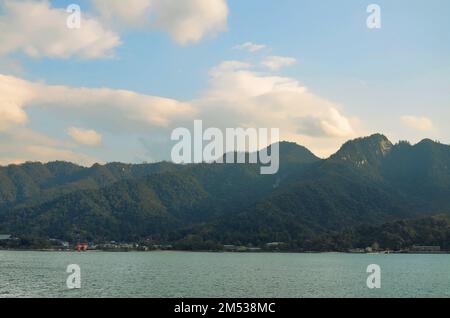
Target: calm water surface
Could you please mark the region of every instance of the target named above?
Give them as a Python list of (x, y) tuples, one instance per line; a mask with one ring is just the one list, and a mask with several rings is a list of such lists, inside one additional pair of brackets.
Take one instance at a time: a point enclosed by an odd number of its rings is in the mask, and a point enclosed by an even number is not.
[[(450, 255), (376, 255), (342, 254), (270, 254), (196, 253), (170, 252), (135, 253), (70, 253), (18, 252), (0, 251), (0, 297), (244, 297), (450, 297)], [(81, 268), (82, 290), (68, 290), (66, 286), (66, 269), (69, 264), (78, 264)], [(366, 285), (367, 274), (366, 269), (369, 264), (379, 264), (382, 269), (382, 288), (378, 290), (369, 290)]]

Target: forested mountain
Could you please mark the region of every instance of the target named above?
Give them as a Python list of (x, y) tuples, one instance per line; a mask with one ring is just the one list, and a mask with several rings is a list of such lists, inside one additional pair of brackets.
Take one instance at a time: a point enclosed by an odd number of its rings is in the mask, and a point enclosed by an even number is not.
[(46, 164), (34, 163), (0, 168), (0, 232), (56, 238), (73, 241), (81, 240), (100, 241), (133, 241), (148, 239), (158, 242), (214, 242), (222, 244), (252, 244), (257, 246), (272, 242), (286, 242), (295, 248), (306, 248), (319, 238), (327, 237), (349, 228), (356, 229), (365, 224), (375, 227), (390, 222), (450, 212), (450, 147), (427, 139), (415, 145), (404, 142), (394, 145), (385, 136), (377, 134), (347, 142), (336, 154), (325, 160), (318, 158), (305, 148), (295, 144), (284, 142), (280, 144), (280, 172), (275, 175), (260, 175), (259, 165), (245, 164), (219, 164), (177, 165), (166, 163), (140, 165), (110, 164), (84, 168), (68, 163), (57, 162)]
[(131, 165), (127, 164), (115, 163), (104, 165), (97, 164), (89, 168), (82, 167), (71, 163), (63, 162), (53, 162), (46, 164), (32, 162), (21, 165), (12, 165), (5, 167), (0, 167), (0, 209), (4, 209), (8, 206), (13, 206), (21, 203), (42, 202), (56, 197), (63, 194), (81, 190), (102, 188), (123, 179), (144, 177), (150, 174), (176, 170), (181, 168), (166, 162), (154, 164)]
[(401, 250), (410, 248), (413, 246), (439, 246), (443, 250), (450, 250), (450, 217), (447, 215), (438, 215), (429, 217), (422, 217), (413, 219), (399, 220), (378, 225), (363, 225), (353, 228), (348, 228), (338, 232), (326, 234), (304, 243), (305, 250), (324, 251), (332, 250), (337, 251), (347, 251), (353, 249), (362, 249), (373, 246), (374, 242), (380, 249)]

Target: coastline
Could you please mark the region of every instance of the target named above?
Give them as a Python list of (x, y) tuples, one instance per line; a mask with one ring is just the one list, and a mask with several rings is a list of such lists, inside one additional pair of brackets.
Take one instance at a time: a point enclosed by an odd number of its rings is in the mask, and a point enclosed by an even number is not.
[(133, 250), (90, 250), (81, 252), (74, 250), (39, 249), (0, 249), (0, 252), (29, 252), (52, 253), (72, 253), (76, 254), (97, 253), (149, 253), (166, 252), (181, 253), (179, 252), (188, 253), (222, 254), (339, 254), (362, 255), (383, 255), (387, 256), (392, 255), (442, 255), (450, 254), (450, 251), (430, 252), (404, 251), (396, 251), (387, 253), (383, 252), (357, 253), (353, 252), (333, 251), (306, 251), (302, 252), (296, 251), (260, 251), (256, 252), (248, 251), (242, 251), (238, 252), (234, 251), (221, 251), (191, 250), (153, 250), (149, 251)]

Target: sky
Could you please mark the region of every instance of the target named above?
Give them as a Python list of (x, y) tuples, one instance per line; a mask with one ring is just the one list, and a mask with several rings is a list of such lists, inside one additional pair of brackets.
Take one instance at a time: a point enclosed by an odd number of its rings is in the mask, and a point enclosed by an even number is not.
[[(383, 133), (394, 142), (408, 140), (414, 143), (426, 137), (450, 144), (450, 18), (450, 2), (446, 0), (349, 0), (338, 3), (333, 0), (87, 0), (79, 1), (0, 0), (0, 165), (30, 161), (69, 161), (84, 165), (117, 161), (134, 163), (169, 160), (172, 146), (171, 133), (177, 127), (192, 128), (194, 120), (202, 119), (205, 127), (230, 128), (280, 128), (281, 138), (306, 146), (321, 158), (331, 155), (347, 140), (376, 133)], [(381, 28), (369, 28), (367, 7), (374, 3), (380, 8)], [(69, 28), (66, 21), (74, 16), (66, 10), (71, 3), (80, 6), (80, 28)]]

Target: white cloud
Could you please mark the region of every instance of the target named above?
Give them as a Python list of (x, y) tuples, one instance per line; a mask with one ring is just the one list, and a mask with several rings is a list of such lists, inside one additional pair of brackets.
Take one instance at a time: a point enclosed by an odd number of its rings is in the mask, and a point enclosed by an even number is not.
[(102, 142), (102, 135), (100, 134), (94, 130), (87, 130), (75, 127), (69, 127), (67, 130), (68, 133), (73, 140), (79, 144), (83, 145), (92, 146), (99, 146)]
[(28, 120), (27, 114), (22, 107), (31, 100), (33, 95), (27, 82), (10, 76), (4, 76), (0, 74), (0, 131), (5, 130), (11, 126), (25, 124)]
[(136, 27), (143, 26), (148, 22), (149, 15), (149, 11), (152, 4), (152, 0), (130, 0), (126, 1), (120, 0), (92, 0), (93, 3), (97, 10), (105, 21), (111, 24), (119, 22), (128, 26)]
[(278, 70), (282, 68), (294, 65), (298, 62), (295, 58), (278, 56), (269, 56), (263, 60), (261, 64), (271, 70), (274, 71)]
[(101, 161), (91, 156), (74, 151), (74, 145), (70, 143), (50, 137), (27, 128), (20, 127), (16, 127), (6, 131), (0, 132), (0, 165), (19, 164), (30, 161), (35, 161), (46, 162), (58, 160), (73, 162), (88, 166)]
[[(33, 120), (29, 116), (29, 111), (46, 116), (46, 126), (53, 127), (63, 125), (69, 126), (75, 122), (80, 125), (102, 130), (114, 136), (123, 136), (131, 141), (136, 134), (147, 135), (165, 132), (172, 123), (184, 118), (191, 118), (196, 112), (190, 104), (171, 99), (140, 94), (125, 90), (78, 88), (63, 86), (54, 86), (26, 81), (15, 77), (0, 75), (0, 163), (16, 162), (65, 160), (87, 165), (100, 161), (92, 157), (74, 150), (75, 144), (56, 140), (28, 129), (28, 124)], [(70, 129), (69, 133), (77, 143), (94, 146), (98, 144), (101, 137), (94, 132)], [(105, 149), (104, 153), (108, 153), (111, 149)]]
[(234, 49), (240, 50), (244, 50), (253, 53), (259, 51), (267, 47), (266, 45), (258, 44), (256, 44), (252, 42), (247, 42), (242, 44), (241, 44), (234, 47)]
[(227, 30), (228, 6), (226, 0), (130, 0), (126, 1), (120, 0), (93, 0), (94, 4), (104, 19), (115, 24), (120, 23), (129, 27), (140, 27), (155, 28), (169, 33), (176, 42), (182, 45), (190, 43), (196, 43), (208, 35), (213, 35)]
[[(158, 145), (158, 154), (152, 149), (152, 156), (170, 154), (170, 132), (177, 127), (191, 127), (194, 119), (203, 119), (205, 126), (224, 129), (230, 127), (280, 128), (282, 139), (297, 142), (308, 147), (319, 155), (326, 156), (339, 147), (343, 141), (360, 133), (354, 119), (345, 116), (338, 105), (312, 93), (295, 79), (255, 71), (252, 65), (238, 61), (226, 61), (211, 69), (209, 85), (198, 98), (188, 101), (183, 101), (140, 94), (130, 91), (101, 88), (79, 88), (49, 85), (27, 81), (10, 76), (0, 76), (0, 133), (11, 133), (15, 130), (23, 129), (35, 117), (29, 117), (29, 109), (33, 109), (34, 114), (39, 112), (45, 114), (50, 125), (70, 127), (92, 127), (95, 131), (86, 131), (75, 128), (70, 129), (69, 133), (78, 144), (98, 145), (103, 137), (110, 136), (119, 137), (123, 141), (150, 136), (145, 142), (151, 148), (152, 142)], [(14, 152), (7, 152), (0, 156), (10, 158), (49, 158), (52, 154), (57, 155), (59, 159), (71, 156), (85, 162), (91, 162), (82, 154), (76, 155), (73, 150), (76, 146), (48, 141), (35, 137), (34, 141), (25, 142), (25, 136), (17, 143), (6, 142), (12, 147), (16, 147)], [(104, 153), (115, 154), (113, 150), (105, 148)], [(100, 136), (96, 131), (101, 130), (104, 135)], [(61, 153), (51, 151), (61, 149)], [(113, 161), (116, 157), (106, 158)]]
[(172, 120), (194, 113), (191, 105), (171, 99), (140, 94), (131, 91), (102, 88), (75, 88), (64, 86), (54, 86), (26, 81), (10, 76), (0, 75), (0, 131), (16, 125), (25, 125), (29, 119), (26, 112), (27, 108), (32, 107), (51, 112), (53, 116), (58, 116), (62, 118), (79, 118), (92, 125), (101, 126), (105, 129), (110, 131), (125, 130), (129, 132), (150, 127), (166, 127)]
[(170, 33), (175, 40), (181, 44), (186, 44), (190, 42), (198, 42), (208, 34), (214, 34), (225, 31), (227, 27), (228, 8), (226, 0), (187, 0), (183, 1), (175, 0), (154, 0), (154, 9), (156, 13), (156, 25), (162, 29)]
[(353, 137), (357, 134), (355, 120), (342, 114), (339, 106), (321, 97), (311, 93), (295, 79), (260, 73), (252, 70), (250, 65), (236, 61), (227, 61), (216, 67), (211, 72), (211, 78), (209, 87), (203, 95), (192, 103), (204, 121), (205, 125), (222, 128), (231, 127), (255, 127), (280, 128), (282, 139), (294, 141), (309, 147), (318, 154), (325, 156), (330, 154), (330, 149), (336, 150), (339, 145), (348, 138)]
[(100, 23), (92, 18), (82, 15), (82, 25), (80, 29), (67, 29), (67, 19), (70, 15), (63, 9), (52, 8), (49, 1), (11, 0), (1, 0), (0, 3), (3, 7), (3, 13), (0, 17), (0, 56), (20, 51), (31, 57), (37, 58), (41, 57), (62, 58), (78, 57), (86, 59), (112, 57), (114, 48), (120, 45), (120, 38), (114, 33), (104, 29)]
[(401, 119), (402, 123), (407, 126), (414, 129), (425, 132), (433, 130), (433, 124), (432, 120), (426, 117), (408, 116), (402, 116)]
[(76, 57), (83, 59), (109, 58), (114, 56), (114, 49), (122, 44), (119, 34), (110, 30), (120, 24), (129, 27), (135, 27), (153, 30), (157, 29), (169, 33), (174, 40), (180, 44), (196, 43), (209, 35), (214, 35), (227, 29), (228, 7), (226, 0), (102, 0), (91, 0), (101, 16), (96, 18), (85, 11), (81, 11), (81, 29), (68, 29), (67, 20), (70, 15), (64, 8), (53, 8), (49, 0), (0, 0), (2, 11), (0, 18), (0, 56), (20, 52), (34, 58), (48, 57), (66, 59)]

